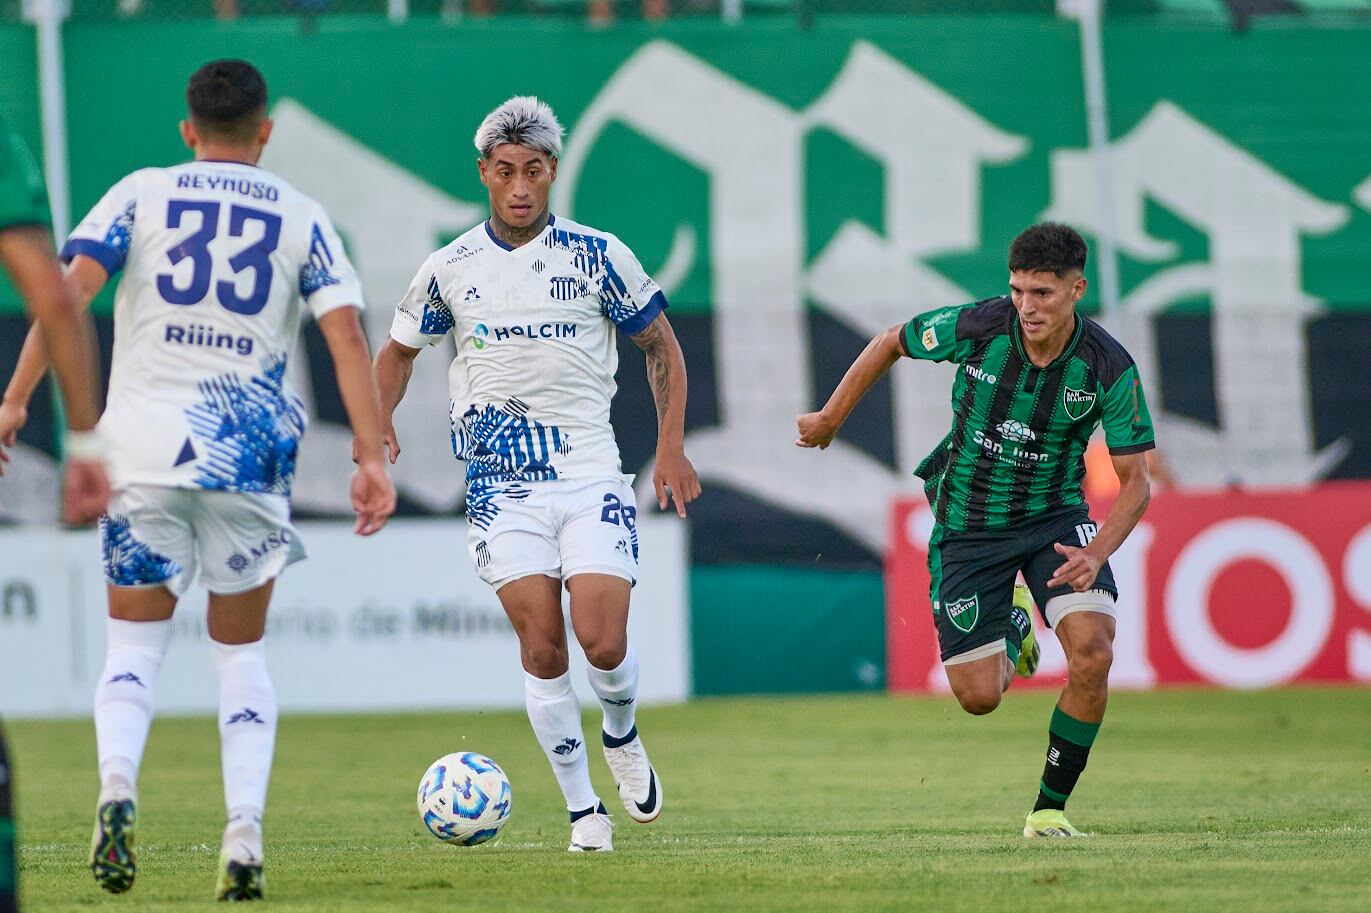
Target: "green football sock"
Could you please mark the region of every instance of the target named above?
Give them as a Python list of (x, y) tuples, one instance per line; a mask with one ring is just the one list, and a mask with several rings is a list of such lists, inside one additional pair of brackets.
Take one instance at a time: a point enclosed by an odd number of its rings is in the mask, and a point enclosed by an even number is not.
[(1066, 802), (1087, 762), (1090, 749), (1100, 727), (1100, 723), (1086, 723), (1070, 716), (1057, 707), (1054, 711), (1049, 728), (1049, 743), (1046, 762), (1034, 811), (1046, 808), (1064, 810)]

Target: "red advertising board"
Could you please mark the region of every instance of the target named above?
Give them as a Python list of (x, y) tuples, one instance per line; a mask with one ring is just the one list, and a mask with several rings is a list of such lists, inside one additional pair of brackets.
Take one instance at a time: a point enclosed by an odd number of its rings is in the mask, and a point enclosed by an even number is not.
[[(1154, 497), (1142, 522), (1111, 561), (1120, 592), (1112, 685), (1143, 688), (1158, 684), (1211, 684), (1230, 687), (1262, 687), (1294, 682), (1371, 682), (1371, 483), (1339, 481), (1296, 492), (1161, 493)], [(930, 611), (926, 544), (933, 521), (922, 497), (895, 502), (886, 565), (887, 621), (887, 680), (892, 691), (924, 691), (945, 688)], [(1054, 636), (1043, 637), (1044, 657), (1034, 684), (1059, 684), (1066, 666)]]

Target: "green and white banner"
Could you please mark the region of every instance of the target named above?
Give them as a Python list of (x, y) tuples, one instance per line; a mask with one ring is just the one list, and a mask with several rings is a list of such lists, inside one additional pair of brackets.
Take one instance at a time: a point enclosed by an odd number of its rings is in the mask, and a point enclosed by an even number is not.
[[(902, 365), (863, 404), (838, 442), (823, 454), (794, 448), (794, 416), (819, 404), (870, 335), (926, 309), (1002, 293), (1008, 242), (1028, 223), (1050, 216), (1099, 235), (1101, 187), (1113, 197), (1121, 252), (1122, 312), (1114, 325), (1139, 362), (1163, 445), (1182, 484), (1284, 487), (1371, 474), (1371, 395), (1345, 381), (1348, 358), (1371, 342), (1371, 298), (1364, 286), (1371, 246), (1371, 82), (1364, 78), (1370, 30), (1353, 26), (1264, 29), (1122, 17), (1105, 22), (1104, 43), (1113, 144), (1106, 162), (1088, 151), (1077, 25), (1045, 16), (1003, 15), (823, 19), (807, 32), (787, 21), (631, 23), (597, 33), (576, 24), (518, 20), (393, 26), (374, 19), (326, 17), (306, 36), (294, 22), (69, 24), (65, 30), (72, 192), (78, 214), (127, 171), (184, 158), (176, 130), (186, 76), (209, 57), (244, 56), (262, 67), (272, 88), (276, 130), (264, 163), (324, 202), (341, 229), (366, 283), (372, 340), (387, 333), (391, 308), (426, 253), (485, 216), (470, 138), (483, 114), (511, 94), (539, 93), (570, 128), (553, 201), (556, 211), (622, 236), (667, 291), (692, 371), (687, 447), (707, 489), (691, 520), (695, 574), (726, 579), (735, 565), (760, 566), (748, 610), (783, 627), (794, 608), (763, 583), (768, 567), (787, 566), (843, 584), (810, 586), (804, 621), (838, 630), (873, 606), (849, 602), (848, 573), (879, 587), (876, 564), (889, 543), (888, 504), (911, 487), (910, 470), (943, 436), (950, 420), (946, 366)], [(395, 478), (409, 510), (443, 514), (459, 507), (463, 485), (448, 448), (444, 358), (421, 357), (397, 424), (407, 446)], [(322, 349), (307, 339), (292, 367), (316, 420), (302, 454), (296, 508), (315, 517), (346, 511), (347, 434)], [(55, 479), (42, 428), (33, 428), (0, 492), (0, 514), (24, 522), (51, 517)], [(627, 470), (647, 478), (654, 422), (636, 350), (625, 350), (615, 418)], [(0, 31), (4, 113), (37, 136), (23, 62), (32, 60), (30, 32), (7, 26)], [(862, 657), (881, 655), (878, 629), (811, 683), (816, 688), (862, 686), (874, 676)], [(7, 369), (18, 346), (2, 343), (0, 370)]]

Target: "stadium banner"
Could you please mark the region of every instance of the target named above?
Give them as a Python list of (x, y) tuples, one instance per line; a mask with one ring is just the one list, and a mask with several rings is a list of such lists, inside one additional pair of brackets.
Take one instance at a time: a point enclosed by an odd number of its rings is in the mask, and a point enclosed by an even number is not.
[[(459, 520), (397, 520), (373, 538), (356, 537), (346, 523), (300, 523), (301, 537), (312, 556), (283, 573), (274, 594), (266, 638), (272, 675), (283, 711), (357, 711), (523, 707), (523, 679), (517, 640), (492, 590), (477, 578), (466, 553), (466, 523)], [(0, 717), (89, 715), (105, 648), (105, 599), (96, 532), (0, 531)], [(640, 699), (644, 704), (679, 702), (690, 693), (689, 631), (685, 527), (669, 519), (645, 517), (639, 523), (642, 552), (641, 577), (633, 592), (629, 632), (642, 664)], [(217, 706), (217, 688), (205, 627), (205, 592), (196, 587), (178, 606), (171, 645), (158, 680), (158, 711), (176, 714), (213, 712)], [(597, 705), (581, 671), (586, 660), (570, 637), (574, 683), (584, 704)]]
[[(1299, 682), (1371, 683), (1371, 483), (1337, 482), (1300, 492), (1257, 493), (1230, 491), (1204, 494), (1162, 493), (1154, 497), (1142, 522), (1110, 561), (1120, 590), (1112, 685), (1129, 689), (1164, 685), (1208, 685), (1255, 689)], [(930, 610), (926, 544), (932, 529), (931, 513), (922, 497), (897, 500), (891, 514), (891, 548), (886, 555), (887, 681), (892, 692), (947, 691)], [(1058, 641), (1035, 615), (1043, 655), (1038, 672), (1028, 685), (1057, 686), (1064, 679), (1065, 659)]]
[[(818, 404), (868, 337), (919, 312), (1004, 291), (1006, 246), (1024, 225), (1046, 215), (1070, 220), (1094, 237), (1098, 180), (1086, 137), (1077, 25), (1047, 15), (828, 16), (806, 31), (787, 21), (624, 23), (597, 33), (578, 23), (510, 17), (446, 28), (422, 17), (400, 25), (369, 17), (322, 17), (308, 34), (288, 17), (217, 23), (157, 20), (71, 21), (65, 29), (73, 204), (79, 216), (124, 173), (185, 158), (177, 132), (187, 75), (211, 56), (246, 56), (269, 77), (275, 130), (263, 163), (321, 201), (339, 226), (366, 285), (368, 334), (384, 339), (395, 303), (426, 254), (485, 216), (470, 137), (483, 114), (515, 91), (538, 91), (569, 128), (552, 204), (558, 213), (616, 232), (665, 287), (675, 320), (694, 319), (687, 446), (714, 506), (701, 505), (697, 561), (800, 565), (820, 551), (833, 566), (877, 568), (887, 545), (885, 509), (951, 421), (942, 366), (904, 365), (871, 393), (838, 443), (822, 456), (793, 448), (793, 416)], [(1371, 335), (1363, 266), (1371, 244), (1371, 81), (1364, 80), (1365, 31), (1315, 25), (1233, 32), (1209, 23), (1113, 16), (1104, 22), (1123, 291), (1118, 330), (1139, 362), (1160, 436), (1185, 486), (1297, 487), (1327, 478), (1371, 477), (1371, 397), (1365, 387), (1338, 382), (1351, 351), (1340, 340)], [(444, 358), (422, 356), (396, 423), (408, 446), (395, 476), (408, 511), (442, 515), (461, 504), (461, 482), (449, 469)], [(346, 513), (347, 434), (323, 346), (304, 345), (290, 368), (315, 423), (302, 455), (296, 508), (316, 517)], [(651, 440), (656, 421), (647, 396), (615, 414), (621, 441)], [(31, 75), (0, 65), (21, 130), (32, 131)], [(18, 478), (44, 483), (44, 432), (36, 422)], [(91, 88), (108, 82), (112, 56), (140, 63), (119, 71), (121, 105)], [(626, 444), (626, 470), (645, 476), (652, 449)], [(0, 502), (0, 515), (21, 523), (43, 519)], [(524, 49), (516, 80), (508, 77), (509, 46)]]

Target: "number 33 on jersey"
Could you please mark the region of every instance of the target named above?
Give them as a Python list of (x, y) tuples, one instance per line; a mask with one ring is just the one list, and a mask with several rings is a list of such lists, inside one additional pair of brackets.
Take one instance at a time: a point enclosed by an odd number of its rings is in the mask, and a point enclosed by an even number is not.
[(109, 460), (113, 484), (142, 483), (232, 491), (288, 494), (306, 413), (285, 379), (304, 301), (316, 318), (338, 306), (363, 306), (360, 286), (340, 240), (322, 207), (270, 172), (247, 164), (201, 161), (172, 167), (139, 170), (117, 183), (78, 226), (62, 251), (65, 261), (82, 254), (99, 262), (111, 278), (123, 272), (115, 297), (115, 339), (107, 409), (100, 424), (112, 446)]

